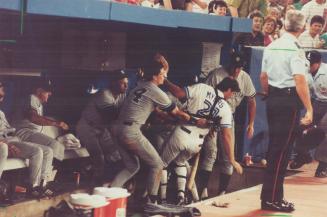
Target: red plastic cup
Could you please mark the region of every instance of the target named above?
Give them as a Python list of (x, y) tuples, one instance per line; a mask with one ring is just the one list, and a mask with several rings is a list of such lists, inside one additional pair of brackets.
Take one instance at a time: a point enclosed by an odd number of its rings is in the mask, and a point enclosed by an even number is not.
[(126, 217), (126, 213), (127, 201), (129, 195), (130, 197), (130, 193), (128, 193), (126, 189), (120, 188), (114, 188), (98, 187), (94, 189), (94, 194), (104, 196), (106, 197), (109, 204), (106, 206), (100, 208), (96, 208), (94, 211), (94, 217)]

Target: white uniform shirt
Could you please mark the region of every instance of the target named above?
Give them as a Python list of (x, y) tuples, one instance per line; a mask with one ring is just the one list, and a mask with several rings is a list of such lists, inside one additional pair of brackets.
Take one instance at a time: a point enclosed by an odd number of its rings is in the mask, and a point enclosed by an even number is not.
[[(222, 100), (223, 94), (220, 92), (217, 94), (222, 98), (218, 100), (216, 106), (212, 109), (212, 107), (214, 104), (216, 98), (216, 94), (214, 88), (206, 84), (200, 83), (185, 88), (187, 95), (187, 105), (186, 109), (188, 113), (193, 114), (204, 117), (209, 116), (211, 109), (212, 111), (212, 117), (214, 118), (221, 117), (220, 124), (221, 128), (231, 128), (233, 119), (231, 109), (227, 102), (223, 98)], [(204, 131), (200, 133), (204, 135), (210, 130), (208, 129), (200, 129)]]
[(304, 15), (308, 26), (309, 24), (310, 26), (310, 22), (313, 16), (318, 15), (323, 16), (324, 12), (324, 10), (326, 8), (327, 3), (319, 4), (315, 1), (317, 0), (311, 0), (311, 1), (307, 3), (302, 7), (301, 11)]
[(19, 140), (17, 137), (12, 136), (8, 136), (8, 134), (13, 133), (15, 132), (15, 128), (12, 128), (8, 122), (5, 115), (3, 111), (0, 110), (0, 138), (6, 142), (20, 141)]
[(139, 124), (144, 124), (157, 105), (160, 109), (168, 112), (175, 108), (176, 106), (169, 98), (166, 93), (161, 90), (158, 86), (149, 81), (144, 82), (139, 82), (137, 86), (132, 90), (129, 93), (123, 105), (118, 118), (118, 122), (122, 123), (123, 122), (131, 122)]
[(306, 75), (307, 71), (305, 54), (303, 50), (300, 48), (299, 43), (296, 37), (286, 32), (282, 37), (272, 42), (269, 46), (264, 49), (262, 64), (262, 72), (266, 72), (268, 76), (268, 84), (274, 87), (281, 88), (295, 87), (295, 82), (293, 76), (296, 74)]
[(105, 123), (104, 118), (100, 113), (99, 110), (108, 108), (109, 107), (113, 107), (118, 110), (122, 105), (126, 97), (126, 93), (120, 94), (115, 98), (110, 89), (105, 89), (93, 96), (92, 98), (85, 108), (82, 113), (82, 119), (83, 119), (95, 126), (102, 125)]
[[(235, 112), (236, 108), (240, 104), (244, 97), (253, 97), (256, 95), (256, 91), (252, 81), (250, 77), (245, 71), (241, 70), (237, 78), (236, 79), (238, 83), (240, 88), (240, 92), (234, 93), (232, 97), (231, 98), (227, 100), (231, 108), (233, 113)], [(210, 86), (214, 87), (218, 84), (225, 78), (229, 76), (225, 69), (223, 67), (219, 67), (213, 71), (209, 74), (205, 83), (209, 84)]]
[(11, 128), (11, 127), (8, 122), (6, 118), (4, 113), (0, 110), (0, 130), (1, 132), (5, 131), (10, 128)]
[(321, 63), (321, 65), (318, 71), (313, 78), (313, 84), (314, 94), (314, 98), (319, 101), (327, 102), (327, 64), (323, 63)]
[(19, 108), (20, 111), (18, 115), (17, 120), (15, 124), (16, 129), (18, 130), (23, 128), (27, 128), (37, 132), (41, 132), (43, 127), (40, 125), (35, 124), (33, 123), (25, 117), (26, 112), (27, 112), (31, 109), (35, 111), (36, 111), (39, 116), (43, 116), (43, 106), (41, 102), (38, 97), (37, 97), (33, 94), (31, 94), (23, 104), (21, 108)]
[(298, 39), (300, 43), (301, 47), (306, 48), (316, 48), (319, 43), (320, 43), (319, 34), (317, 34), (313, 39), (309, 32), (309, 30), (307, 30), (301, 34)]

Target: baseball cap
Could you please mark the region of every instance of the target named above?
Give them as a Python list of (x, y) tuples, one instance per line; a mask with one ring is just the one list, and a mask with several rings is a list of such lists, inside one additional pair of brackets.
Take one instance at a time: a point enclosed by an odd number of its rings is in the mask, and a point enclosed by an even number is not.
[(109, 76), (110, 80), (114, 81), (118, 81), (125, 78), (128, 78), (128, 74), (122, 69), (118, 69), (120, 70), (116, 70), (109, 72)]
[(306, 52), (306, 57), (309, 61), (311, 66), (312, 65), (316, 63), (320, 63), (322, 59), (321, 53), (315, 50), (310, 51)]
[(53, 88), (51, 80), (47, 79), (42, 79), (38, 81), (36, 85), (36, 88), (41, 88), (45, 91), (48, 92), (52, 92), (53, 90)]
[(231, 57), (231, 60), (230, 65), (234, 67), (243, 67), (245, 63), (244, 58), (242, 54), (238, 52), (233, 52), (230, 57)]

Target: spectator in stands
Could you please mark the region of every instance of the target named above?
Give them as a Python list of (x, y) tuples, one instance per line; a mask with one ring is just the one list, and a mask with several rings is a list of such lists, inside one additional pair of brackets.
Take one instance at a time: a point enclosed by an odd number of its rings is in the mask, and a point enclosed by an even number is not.
[(283, 11), (284, 10), (284, 6), (277, 0), (268, 0), (268, 4), (266, 5), (270, 8), (271, 7), (277, 8), (279, 11)]
[[(40, 145), (35, 143), (25, 142), (13, 135), (15, 133), (15, 129), (10, 126), (8, 122), (4, 113), (0, 109), (0, 179), (6, 163), (7, 157), (21, 158), (29, 160), (29, 169), (28, 192), (29, 196), (38, 198), (44, 196), (53, 196), (53, 191), (47, 188), (46, 187), (47, 180), (51, 173), (53, 157), (52, 149), (46, 146)], [(3, 102), (5, 94), (4, 85), (0, 81), (0, 102)]]
[(32, 94), (28, 96), (23, 103), (19, 109), (18, 107), (18, 113), (15, 122), (15, 126), (17, 130), (16, 135), (22, 140), (26, 142), (30, 142), (48, 146), (52, 148), (55, 159), (62, 161), (64, 157), (64, 153), (65, 149), (64, 145), (60, 143), (56, 140), (42, 133), (43, 131), (43, 126), (54, 126), (59, 128), (63, 130), (68, 130), (69, 128), (65, 122), (46, 117), (44, 115), (44, 109), (43, 105), (47, 103), (49, 98), (52, 94), (52, 86), (50, 81), (39, 81), (35, 86)]
[(264, 42), (264, 46), (267, 46), (274, 40), (273, 35), (275, 32), (276, 26), (277, 28), (277, 23), (275, 18), (273, 17), (267, 16), (269, 17), (265, 17), (263, 25)]
[(226, 0), (227, 5), (228, 4), (230, 12), (231, 12), (231, 16), (236, 17), (248, 17), (253, 11), (258, 10), (265, 15), (267, 14), (267, 4), (266, 0)]
[(304, 32), (299, 36), (299, 41), (301, 46), (307, 48), (320, 48), (323, 46), (324, 42), (323, 40), (320, 40), (320, 34), (324, 25), (325, 21), (323, 17), (318, 15), (314, 16), (313, 16), (310, 22), (310, 28)]
[(189, 11), (193, 11), (193, 3), (197, 4), (201, 9), (206, 9), (208, 5), (207, 4), (205, 1), (199, 0), (159, 0), (160, 4), (164, 6), (163, 7), (167, 9), (184, 10)]
[(273, 35), (273, 39), (275, 40), (280, 37), (281, 37), (281, 36), (283, 32), (283, 22), (280, 20), (276, 20), (276, 27), (275, 31)]
[(282, 14), (280, 9), (277, 7), (270, 6), (272, 7), (268, 7), (267, 12), (268, 10), (267, 15), (268, 16), (270, 16), (275, 18), (276, 20), (281, 19), (281, 14)]
[(214, 0), (209, 3), (208, 10), (209, 14), (221, 16), (226, 16), (227, 10), (227, 6), (226, 2), (225, 2), (221, 0)]
[[(200, 5), (200, 6), (194, 2), (193, 1), (192, 8), (192, 12), (200, 13), (204, 14), (208, 14), (208, 6), (211, 0), (202, 0), (203, 4), (204, 5)], [(203, 6), (208, 5), (205, 7)]]
[(242, 33), (238, 36), (236, 38), (234, 42), (234, 47), (236, 46), (237, 49), (235, 50), (240, 50), (240, 47), (247, 45), (248, 46), (263, 46), (264, 44), (264, 36), (261, 30), (262, 30), (262, 26), (264, 19), (264, 17), (262, 13), (258, 11), (254, 11), (256, 12), (251, 13), (249, 17), (253, 20), (252, 27), (252, 32), (250, 33)]
[(307, 26), (308, 28), (311, 21), (312, 17), (316, 16), (314, 15), (324, 16), (324, 11), (326, 8), (326, 0), (312, 0), (304, 5), (301, 10), (304, 15), (305, 15)]
[(306, 3), (310, 1), (311, 0), (298, 0), (293, 2), (295, 3), (293, 4), (296, 10), (301, 10)]

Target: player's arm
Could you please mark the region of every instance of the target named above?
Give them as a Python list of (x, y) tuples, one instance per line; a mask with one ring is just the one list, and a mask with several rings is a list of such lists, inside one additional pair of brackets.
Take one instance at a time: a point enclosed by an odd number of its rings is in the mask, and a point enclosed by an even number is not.
[(227, 155), (231, 163), (237, 172), (237, 173), (242, 174), (243, 170), (239, 163), (237, 162), (236, 162), (234, 154), (235, 138), (232, 129), (233, 117), (232, 112), (230, 107), (227, 103), (226, 101), (222, 101), (222, 104), (218, 105), (220, 108), (219, 113), (217, 114), (220, 118), (221, 116), (220, 123), (220, 127), (222, 130), (222, 136), (224, 148)]
[(233, 166), (237, 172), (237, 173), (242, 174), (243, 170), (240, 164), (235, 160), (234, 151), (234, 143), (235, 145), (234, 138), (232, 128), (223, 128), (222, 131), (222, 136), (224, 143), (223, 141), (225, 151), (228, 157), (230, 162)]
[(174, 116), (181, 120), (187, 124), (195, 125), (199, 127), (204, 128), (208, 127), (208, 122), (207, 120), (203, 118), (197, 119), (193, 117), (181, 110), (176, 106), (170, 113)]
[(306, 110), (306, 112), (305, 116), (301, 119), (301, 123), (305, 125), (312, 123), (313, 117), (313, 110), (310, 97), (309, 88), (306, 79), (304, 75), (296, 74), (293, 76), (295, 81), (297, 94), (298, 94)]
[(302, 55), (302, 51), (299, 51), (298, 55), (294, 55), (290, 62), (290, 66), (295, 84), (296, 90), (297, 93), (306, 110), (306, 114), (305, 115), (301, 120), (301, 124), (307, 125), (312, 123), (313, 117), (313, 110), (312, 106), (311, 101), (308, 84), (306, 80), (306, 71), (305, 62), (303, 59)]
[(256, 114), (256, 101), (255, 97), (248, 97), (247, 101), (248, 111), (248, 120), (247, 132), (247, 136), (249, 139), (253, 137), (254, 129), (254, 122)]
[(169, 113), (165, 112), (166, 111), (163, 111), (157, 107), (156, 107), (154, 111), (155, 117), (160, 120), (166, 122), (174, 123), (178, 120), (176, 118)]
[(181, 101), (185, 101), (187, 97), (185, 89), (182, 88), (176, 85), (169, 81), (170, 80), (165, 79), (164, 85), (166, 86), (169, 92), (170, 92), (177, 98)]
[(260, 77), (260, 81), (263, 92), (263, 94), (268, 94), (268, 77), (267, 72), (261, 72)]
[(31, 108), (26, 112), (27, 118), (30, 121), (35, 124), (43, 126), (54, 126), (59, 127), (65, 130), (69, 129), (68, 125), (65, 123), (61, 121), (59, 121), (46, 117), (38, 115), (37, 111)]

